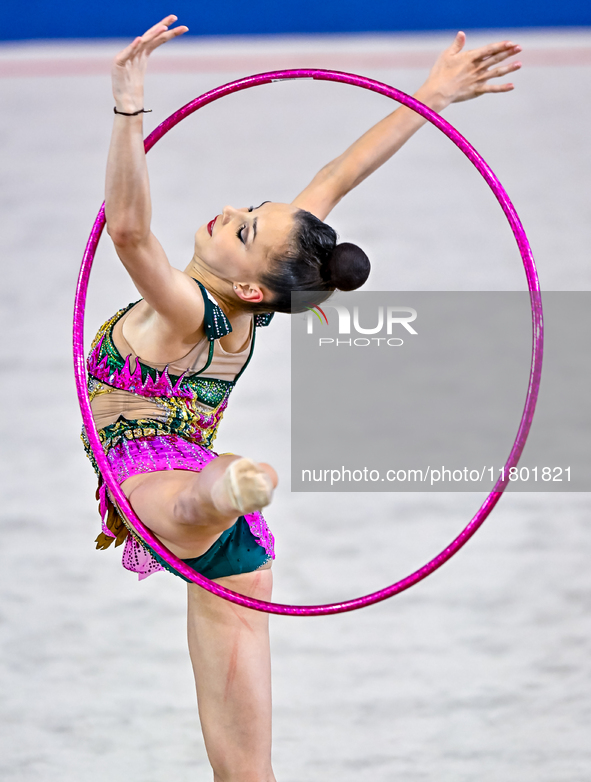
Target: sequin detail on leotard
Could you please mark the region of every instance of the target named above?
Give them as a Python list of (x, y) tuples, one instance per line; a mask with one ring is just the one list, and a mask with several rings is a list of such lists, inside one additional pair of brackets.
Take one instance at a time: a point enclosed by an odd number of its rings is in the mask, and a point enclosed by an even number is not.
[[(101, 327), (93, 343), (87, 363), (89, 379), (89, 392), (91, 404), (98, 395), (117, 389), (151, 401), (154, 408), (154, 416), (144, 421), (122, 417), (113, 424), (100, 430), (100, 437), (106, 451), (123, 438), (131, 439), (137, 437), (175, 434), (209, 448), (213, 443), (231, 392), (236, 382), (201, 376), (201, 372), (190, 374), (186, 372), (179, 376), (170, 375), (167, 367), (161, 372), (138, 359), (128, 356), (124, 359), (115, 346), (112, 335), (114, 326), (135, 304), (121, 310)], [(210, 343), (208, 360), (210, 364), (213, 353), (213, 342)]]
[[(238, 377), (249, 362), (254, 345), (255, 328), (253, 329), (249, 354), (243, 367), (232, 381), (203, 375), (212, 362), (215, 341), (231, 332), (232, 328), (226, 316), (206, 290), (198, 283), (203, 294), (205, 307), (204, 328), (209, 345), (206, 364), (198, 371), (172, 375), (167, 364), (161, 371), (130, 355), (123, 358), (113, 339), (113, 330), (118, 322), (136, 303), (131, 304), (118, 312), (101, 327), (92, 344), (87, 364), (90, 401), (107, 394), (145, 401), (149, 408), (147, 417), (127, 419), (123, 414), (115, 421), (99, 429), (99, 436), (106, 455), (119, 483), (137, 474), (172, 469), (199, 471), (217, 455), (211, 448), (230, 395)], [(81, 437), (101, 483), (98, 494), (103, 533), (97, 540), (97, 547), (106, 548), (115, 537), (117, 545), (125, 540), (125, 529), (121, 529), (118, 519), (122, 519), (131, 534), (127, 537), (123, 559), (124, 566), (144, 577), (163, 568), (148, 549), (111, 504), (84, 431)], [(268, 559), (274, 558), (274, 539), (262, 515), (257, 512), (244, 517), (257, 543), (265, 550)], [(267, 325), (273, 315), (255, 315), (254, 327)]]

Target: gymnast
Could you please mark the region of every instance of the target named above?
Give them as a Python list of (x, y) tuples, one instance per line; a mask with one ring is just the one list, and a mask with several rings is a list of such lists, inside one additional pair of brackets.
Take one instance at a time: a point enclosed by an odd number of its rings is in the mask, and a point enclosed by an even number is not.
[[(211, 447), (230, 392), (252, 356), (257, 329), (268, 324), (274, 312), (291, 313), (291, 291), (320, 291), (319, 304), (335, 290), (356, 290), (369, 276), (369, 261), (360, 247), (338, 242), (335, 231), (323, 222), (336, 203), (385, 162), (426, 122), (404, 105), (386, 117), (321, 170), (290, 204), (271, 202), (245, 208), (228, 207), (196, 231), (193, 257), (184, 272), (174, 269), (151, 229), (150, 191), (143, 142), (143, 84), (149, 54), (160, 45), (188, 31), (184, 26), (168, 29), (178, 19), (171, 14), (116, 55), (111, 73), (116, 112), (107, 166), (105, 208), (107, 228), (118, 255), (143, 298), (114, 314), (99, 330), (88, 359), (89, 392), (93, 414), (108, 461), (138, 517), (175, 554), (200, 573), (237, 592), (262, 600), (271, 600), (273, 539), (260, 510), (270, 503), (278, 478), (272, 466), (233, 454), (216, 455)], [(189, 583), (188, 588), (188, 634), (203, 735), (215, 782), (271, 782), (271, 685), (268, 615), (237, 606)], [(441, 54), (415, 97), (438, 113), (453, 102), (513, 90), (513, 84), (490, 84), (490, 80), (519, 69), (520, 62), (504, 62), (522, 49), (508, 40), (464, 52), (465, 33), (459, 32), (450, 47)], [(123, 564), (143, 577), (162, 568), (116, 511), (99, 473), (99, 497), (103, 530), (97, 539), (98, 549), (125, 542)]]

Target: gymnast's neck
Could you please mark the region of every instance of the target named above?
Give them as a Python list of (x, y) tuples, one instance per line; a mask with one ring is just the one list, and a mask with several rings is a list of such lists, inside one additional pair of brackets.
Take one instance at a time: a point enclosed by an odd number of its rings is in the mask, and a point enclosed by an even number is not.
[(226, 315), (231, 321), (242, 316), (250, 316), (251, 313), (242, 307), (240, 302), (233, 294), (233, 290), (231, 281), (219, 277), (206, 268), (204, 266), (195, 255), (184, 272), (194, 279), (198, 280), (215, 299)]

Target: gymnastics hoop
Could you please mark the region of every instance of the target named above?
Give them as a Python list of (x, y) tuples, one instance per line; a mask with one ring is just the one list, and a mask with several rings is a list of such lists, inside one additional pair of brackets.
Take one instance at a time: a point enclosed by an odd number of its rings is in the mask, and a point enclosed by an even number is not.
[(90, 273), (96, 250), (105, 222), (103, 203), (93, 226), (84, 254), (77, 284), (74, 308), (73, 349), (76, 386), (84, 424), (92, 452), (106, 484), (116, 504), (150, 548), (181, 576), (212, 593), (239, 605), (268, 613), (302, 616), (335, 614), (354, 610), (379, 602), (408, 589), (438, 569), (464, 546), (486, 519), (499, 500), (509, 480), (509, 469), (517, 465), (527, 439), (534, 413), (540, 384), (543, 352), (543, 312), (538, 278), (532, 252), (523, 227), (515, 209), (503, 187), (488, 165), (470, 143), (449, 123), (416, 99), (390, 86), (355, 74), (317, 69), (296, 69), (269, 72), (246, 77), (221, 86), (198, 97), (168, 117), (144, 141), (146, 152), (179, 122), (202, 107), (234, 92), (277, 81), (303, 79), (338, 82), (360, 87), (384, 95), (414, 110), (442, 131), (470, 160), (493, 191), (513, 231), (524, 266), (529, 291), (532, 317), (532, 352), (529, 380), (525, 404), (518, 430), (503, 472), (504, 478), (499, 479), (475, 515), (464, 529), (447, 547), (424, 566), (390, 586), (358, 598), (339, 603), (303, 606), (281, 604), (256, 600), (227, 589), (197, 573), (167, 549), (136, 516), (117, 482), (103, 451), (92, 415), (87, 389), (83, 336), (84, 332), (84, 313)]

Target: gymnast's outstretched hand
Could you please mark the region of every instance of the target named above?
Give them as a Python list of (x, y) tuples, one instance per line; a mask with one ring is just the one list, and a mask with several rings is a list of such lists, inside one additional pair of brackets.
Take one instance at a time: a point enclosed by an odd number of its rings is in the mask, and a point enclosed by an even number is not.
[(112, 84), (116, 107), (119, 111), (130, 112), (138, 111), (143, 108), (143, 85), (149, 55), (158, 47), (170, 40), (183, 34), (188, 31), (188, 27), (182, 25), (172, 29), (168, 29), (178, 18), (174, 15), (169, 15), (151, 28), (116, 55), (113, 62), (112, 71)]
[(488, 83), (493, 79), (504, 76), (519, 69), (522, 64), (518, 61), (504, 64), (504, 61), (520, 52), (522, 48), (510, 41), (495, 42), (473, 50), (464, 50), (466, 36), (464, 32), (458, 32), (451, 46), (440, 55), (434, 65), (427, 80), (420, 91), (430, 96), (430, 104), (436, 104), (436, 109), (441, 110), (451, 103), (468, 100), (486, 93), (502, 93), (515, 89), (513, 83), (494, 84)]
[[(325, 218), (339, 201), (349, 192), (393, 156), (425, 122), (424, 117), (405, 106), (401, 106), (371, 128), (340, 155), (318, 172), (311, 182), (294, 200), (294, 205), (311, 212), (321, 219)], [(472, 50), (463, 51), (467, 35), (463, 32), (458, 32), (451, 46), (439, 56), (425, 82), (413, 96), (437, 113), (441, 112), (452, 103), (468, 100), (486, 93), (504, 93), (514, 89), (513, 83), (491, 84), (490, 80), (518, 70), (521, 66), (520, 62), (505, 63), (504, 61), (520, 52), (522, 48), (510, 41), (497, 42)]]

